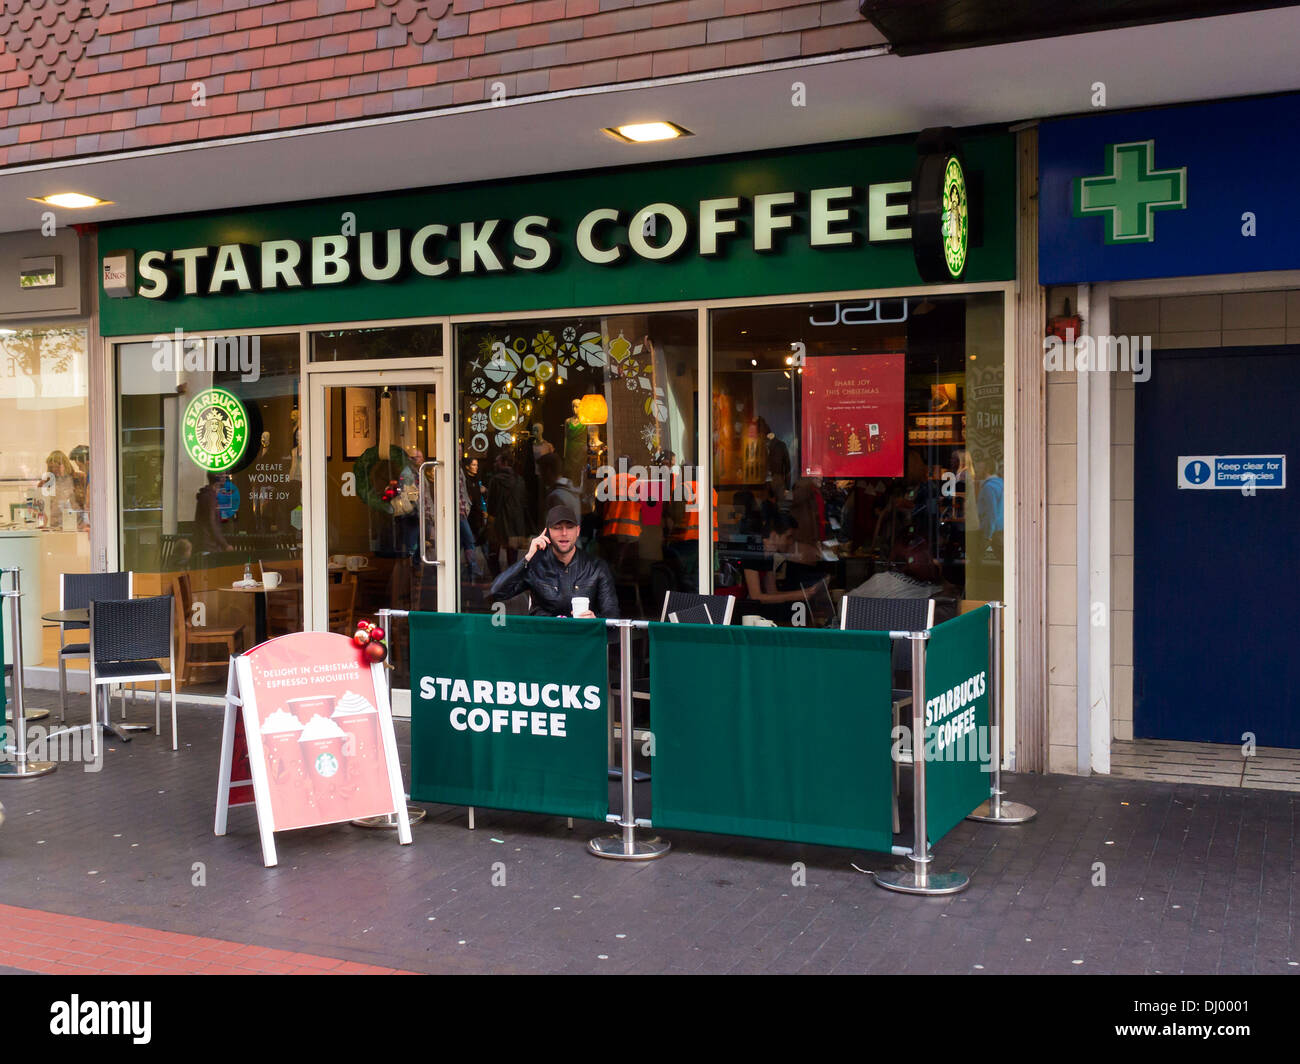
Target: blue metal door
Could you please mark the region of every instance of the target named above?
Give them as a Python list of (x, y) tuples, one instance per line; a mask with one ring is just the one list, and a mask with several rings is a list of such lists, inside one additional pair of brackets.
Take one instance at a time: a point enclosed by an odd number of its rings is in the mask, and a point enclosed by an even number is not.
[[(1259, 746), (1300, 747), (1300, 490), (1293, 463), (1300, 452), (1300, 346), (1155, 352), (1151, 379), (1135, 384), (1134, 737), (1241, 744), (1245, 732), (1253, 733)], [(1178, 456), (1286, 455), (1287, 486), (1282, 490), (1179, 490)], [(1206, 471), (1196, 467), (1190, 479), (1202, 480)]]

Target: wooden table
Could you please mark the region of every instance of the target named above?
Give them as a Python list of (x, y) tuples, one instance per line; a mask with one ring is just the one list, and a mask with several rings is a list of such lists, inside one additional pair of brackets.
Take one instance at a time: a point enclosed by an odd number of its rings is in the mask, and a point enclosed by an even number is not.
[(252, 585), (235, 585), (215, 589), (229, 592), (258, 595), (255, 601), (255, 645), (259, 645), (267, 640), (267, 622), (266, 593), (271, 592), (302, 590), (303, 584), (298, 582), (282, 582), (272, 588), (265, 587), (263, 583), (259, 582)]

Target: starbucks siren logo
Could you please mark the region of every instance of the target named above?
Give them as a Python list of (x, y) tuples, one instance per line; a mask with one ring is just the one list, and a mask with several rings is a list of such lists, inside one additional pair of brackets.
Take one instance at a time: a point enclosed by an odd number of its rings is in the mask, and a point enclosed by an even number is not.
[(948, 159), (943, 179), (941, 228), (945, 260), (950, 274), (954, 279), (960, 277), (965, 267), (967, 255), (969, 228), (967, 188), (960, 160), (954, 156)]
[(187, 454), (199, 467), (209, 472), (225, 472), (235, 466), (243, 456), (249, 438), (248, 419), (244, 405), (235, 395), (225, 389), (213, 387), (197, 394), (186, 409), (182, 425), (183, 439)]

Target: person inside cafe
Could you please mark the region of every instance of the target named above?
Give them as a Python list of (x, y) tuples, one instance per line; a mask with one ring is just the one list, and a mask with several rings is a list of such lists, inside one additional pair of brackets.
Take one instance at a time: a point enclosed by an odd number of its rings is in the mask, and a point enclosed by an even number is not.
[(513, 561), (515, 552), (528, 542), (529, 531), (527, 523), (527, 497), (525, 483), (516, 470), (509, 454), (504, 451), (497, 455), (495, 471), (487, 484), (487, 512), (489, 520), (489, 548), (503, 571)]
[(194, 549), (199, 553), (225, 551), (233, 549), (222, 534), (219, 496), (229, 477), (224, 473), (208, 473), (206, 485), (196, 493), (196, 503), (194, 523)]
[(745, 597), (736, 604), (741, 616), (759, 616), (782, 625), (791, 625), (793, 616), (792, 603), (805, 601), (804, 591), (796, 584), (792, 587), (787, 581), (786, 570), (790, 557), (797, 549), (796, 538), (797, 523), (791, 515), (779, 512), (772, 521), (764, 538), (762, 556), (743, 556), (739, 563), (743, 572)]
[(56, 450), (50, 453), (46, 458), (47, 473), (41, 482), (42, 493), (46, 498), (46, 526), (53, 529), (62, 528), (64, 512), (76, 513), (76, 470), (69, 458), (64, 452)]
[[(613, 575), (604, 561), (577, 549), (580, 528), (577, 514), (569, 506), (557, 505), (548, 510), (545, 530), (531, 541), (526, 554), (499, 575), (491, 587), (490, 596), (494, 602), (509, 599), (526, 590), (531, 596), (531, 614), (539, 616), (589, 618), (596, 617), (615, 618), (619, 615)], [(586, 609), (579, 600), (586, 599)]]
[(929, 468), (921, 452), (914, 448), (907, 451), (904, 483), (895, 488), (889, 503), (881, 516), (881, 524), (888, 528), (886, 541), (889, 545), (890, 567), (916, 580), (937, 583), (941, 578), (941, 570), (936, 557), (937, 530), (939, 523), (939, 491), (929, 476)]

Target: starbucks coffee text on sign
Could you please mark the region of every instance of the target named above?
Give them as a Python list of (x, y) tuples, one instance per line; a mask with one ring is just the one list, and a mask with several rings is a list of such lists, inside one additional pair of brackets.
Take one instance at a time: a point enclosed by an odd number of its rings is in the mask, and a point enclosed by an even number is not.
[[(600, 689), (595, 685), (478, 680), (425, 676), (420, 679), (420, 699), (429, 701), (438, 700), (454, 704), (449, 714), (449, 723), (457, 731), (526, 733), (539, 736), (566, 737), (567, 713), (503, 707), (511, 706), (598, 710), (602, 704)], [(488, 711), (484, 706), (496, 707)]]

